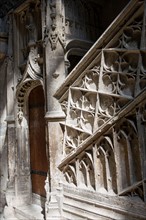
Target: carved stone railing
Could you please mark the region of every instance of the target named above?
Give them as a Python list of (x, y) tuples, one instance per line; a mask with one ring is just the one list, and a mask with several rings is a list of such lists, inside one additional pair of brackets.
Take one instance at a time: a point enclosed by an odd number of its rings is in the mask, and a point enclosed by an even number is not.
[(102, 193), (136, 196), (145, 201), (146, 201), (146, 176), (144, 172), (146, 161), (145, 151), (146, 141), (145, 137), (146, 133), (145, 114), (146, 100), (146, 34), (146, 2), (135, 0), (130, 2), (117, 18), (93, 46), (90, 50), (80, 62), (73, 70), (62, 85), (56, 92), (55, 97), (59, 99), (63, 110), (66, 115), (65, 123), (61, 124), (64, 132), (63, 151), (63, 158), (62, 163), (58, 167), (63, 173), (68, 184)]

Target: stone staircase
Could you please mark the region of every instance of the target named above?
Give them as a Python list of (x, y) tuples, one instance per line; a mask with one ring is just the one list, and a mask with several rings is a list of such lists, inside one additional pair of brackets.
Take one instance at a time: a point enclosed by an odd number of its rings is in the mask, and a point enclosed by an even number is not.
[(31, 205), (20, 206), (14, 207), (6, 206), (4, 210), (4, 212), (0, 217), (1, 220), (44, 220), (43, 209), (39, 205), (33, 204), (29, 204)]
[(33, 204), (30, 205), (14, 208), (16, 217), (21, 220), (44, 220), (44, 217), (42, 213), (43, 211), (41, 207), (37, 205)]
[(145, 217), (143, 213), (145, 213), (145, 204), (143, 203), (139, 203), (139, 199), (135, 197), (135, 201), (130, 198), (126, 198), (118, 196), (112, 196), (107, 194), (97, 193), (83, 189), (79, 189), (65, 185), (62, 187), (64, 188), (63, 203), (63, 215), (64, 219), (69, 220), (103, 220), (145, 220)]
[[(58, 167), (62, 172), (66, 180), (63, 192), (63, 216), (68, 220), (90, 219), (105, 220), (146, 220), (146, 184), (145, 165), (146, 158), (143, 153), (146, 145), (144, 137), (146, 133), (145, 120), (143, 120), (144, 114), (146, 107), (146, 68), (145, 64), (146, 58), (146, 1), (138, 0), (131, 0), (130, 2), (97, 41), (78, 64), (70, 73), (54, 95), (59, 101), (66, 116), (66, 121), (61, 123), (64, 133), (64, 140), (63, 144), (64, 154), (64, 158)], [(140, 160), (143, 163), (142, 168)], [(139, 160), (139, 165), (136, 164)]]

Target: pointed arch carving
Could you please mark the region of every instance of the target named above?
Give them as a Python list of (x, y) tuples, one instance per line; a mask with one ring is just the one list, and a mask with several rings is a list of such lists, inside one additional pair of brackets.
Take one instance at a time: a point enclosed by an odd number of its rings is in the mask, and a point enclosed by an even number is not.
[(124, 121), (120, 123), (120, 127), (117, 130), (118, 134), (118, 138), (120, 154), (120, 158), (121, 164), (120, 169), (121, 167), (122, 183), (122, 189), (123, 189), (134, 184), (142, 179), (141, 172), (138, 171), (141, 170), (141, 165), (139, 148), (138, 137), (138, 133), (135, 120), (134, 119), (135, 117), (132, 118), (128, 119), (128, 118), (124, 120)]
[(39, 85), (42, 85), (43, 87), (43, 80), (41, 68), (39, 64), (39, 58), (37, 50), (37, 47), (34, 45), (33, 44), (30, 48), (30, 52), (29, 53), (27, 62), (24, 73), (23, 72), (22, 78), (17, 87), (16, 95), (18, 104), (18, 118), (19, 122), (21, 122), (23, 118), (25, 104), (26, 102), (26, 100), (29, 94), (32, 89)]
[(75, 164), (71, 163), (73, 164), (68, 164), (70, 165), (66, 166), (63, 172), (64, 174), (64, 176), (67, 182), (74, 185), (75, 187), (77, 185), (77, 181), (76, 172)]
[(93, 158), (92, 151), (86, 151), (84, 155), (80, 158), (79, 163), (80, 176), (79, 185), (86, 187), (87, 187), (91, 190), (95, 189), (95, 178), (94, 169)]
[(98, 184), (97, 190), (100, 191), (100, 186), (102, 189), (102, 191), (106, 191), (105, 190), (110, 193), (116, 193), (117, 191), (117, 183), (116, 170), (116, 166), (115, 157), (114, 148), (111, 137), (109, 136), (105, 136), (100, 142), (96, 144), (96, 149), (97, 147), (96, 153), (97, 159), (96, 157), (97, 164), (98, 165), (96, 165), (99, 170), (98, 177), (98, 181), (100, 181), (96, 184)]

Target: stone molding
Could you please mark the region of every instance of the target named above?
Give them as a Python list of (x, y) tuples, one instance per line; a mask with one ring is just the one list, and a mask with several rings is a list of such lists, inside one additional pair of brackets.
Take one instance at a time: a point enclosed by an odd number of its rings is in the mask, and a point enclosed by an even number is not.
[[(75, 219), (76, 217), (94, 219), (107, 220), (111, 219), (115, 220), (119, 219), (123, 219), (123, 218), (131, 220), (144, 220), (145, 218), (145, 204), (140, 205), (138, 201), (134, 200), (135, 201), (132, 201), (128, 198), (124, 198), (117, 196), (116, 197), (104, 195), (100, 193), (95, 193), (91, 191), (87, 191), (86, 189), (79, 188), (81, 189), (74, 188), (63, 184), (64, 197), (63, 198), (64, 203), (63, 204), (63, 213), (64, 217), (71, 219)], [(88, 209), (86, 208), (88, 205)]]
[(37, 86), (42, 84), (43, 86), (42, 78), (43, 80), (42, 76), (41, 69), (38, 63), (38, 56), (37, 49), (35, 45), (34, 45), (30, 47), (30, 50), (26, 67), (23, 75), (21, 80), (17, 86), (17, 90), (16, 94), (18, 103), (18, 120), (21, 122), (23, 118), (24, 107), (25, 105), (25, 100), (28, 96), (30, 91)]

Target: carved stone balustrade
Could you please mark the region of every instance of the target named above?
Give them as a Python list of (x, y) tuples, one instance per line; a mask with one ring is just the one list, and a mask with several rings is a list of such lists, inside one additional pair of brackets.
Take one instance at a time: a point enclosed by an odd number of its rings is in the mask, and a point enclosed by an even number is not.
[(145, 110), (146, 104), (146, 36), (145, 37), (146, 29), (145, 23), (146, 13), (145, 1), (132, 1), (103, 34), (79, 63), (72, 71), (65, 81), (55, 94), (55, 97), (59, 99), (62, 108), (66, 115), (65, 123), (61, 124), (64, 134), (63, 149), (64, 147), (63, 158), (59, 168), (64, 175), (66, 182), (70, 186), (85, 189), (103, 194), (136, 197), (141, 201), (146, 201), (146, 184), (145, 165), (146, 158), (145, 154), (146, 138)]

